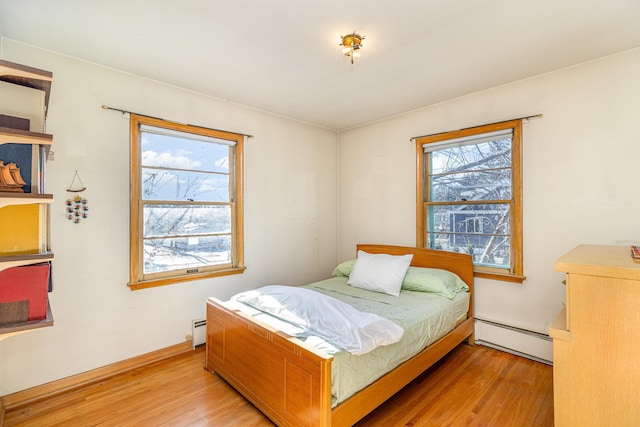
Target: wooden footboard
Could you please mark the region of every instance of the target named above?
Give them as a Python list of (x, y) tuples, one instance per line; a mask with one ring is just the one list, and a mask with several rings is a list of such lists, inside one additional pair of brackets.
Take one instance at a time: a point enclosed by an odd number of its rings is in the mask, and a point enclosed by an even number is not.
[(242, 313), (229, 310), (218, 300), (210, 298), (207, 303), (207, 353), (206, 368), (221, 376), (278, 425), (285, 426), (331, 426), (331, 367), (332, 357), (322, 354), (298, 340), (275, 330), (269, 326), (248, 317)]
[(373, 245), (359, 245), (358, 248), (370, 253), (404, 254), (409, 253), (415, 254), (411, 265), (418, 266), (444, 268), (457, 273), (470, 287), (470, 304), (466, 319), (451, 332), (412, 358), (331, 410), (331, 367), (333, 358), (243, 313), (230, 310), (214, 297), (207, 301), (207, 369), (220, 375), (267, 416), (280, 426), (351, 426), (414, 379), (464, 340), (472, 344), (474, 331), (473, 306), (473, 268), (470, 256), (430, 250), (405, 247)]

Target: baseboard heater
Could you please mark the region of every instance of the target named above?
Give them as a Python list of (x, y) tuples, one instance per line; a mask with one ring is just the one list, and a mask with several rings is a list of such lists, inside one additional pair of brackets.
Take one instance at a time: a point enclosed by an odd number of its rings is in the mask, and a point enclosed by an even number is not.
[(476, 317), (476, 343), (482, 345), (530, 359), (547, 364), (552, 364), (553, 354), (552, 340), (548, 335), (541, 333)]
[(204, 346), (206, 343), (206, 319), (202, 319), (198, 320), (194, 320), (192, 323), (192, 344), (194, 349)]

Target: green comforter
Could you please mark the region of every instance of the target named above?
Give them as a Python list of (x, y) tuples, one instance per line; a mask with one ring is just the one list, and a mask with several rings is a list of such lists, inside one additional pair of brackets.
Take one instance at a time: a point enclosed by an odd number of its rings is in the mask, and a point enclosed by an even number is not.
[(469, 298), (468, 293), (460, 293), (452, 300), (432, 293), (408, 291), (403, 290), (398, 297), (351, 287), (347, 283), (347, 277), (335, 277), (305, 286), (310, 289), (332, 296), (353, 306), (361, 311), (375, 313), (397, 323), (405, 329), (402, 340), (395, 344), (379, 347), (369, 353), (359, 356), (353, 355), (315, 337), (299, 334), (297, 337), (334, 356), (332, 367), (332, 393), (334, 406), (374, 381), (454, 329), (456, 322), (466, 314)]

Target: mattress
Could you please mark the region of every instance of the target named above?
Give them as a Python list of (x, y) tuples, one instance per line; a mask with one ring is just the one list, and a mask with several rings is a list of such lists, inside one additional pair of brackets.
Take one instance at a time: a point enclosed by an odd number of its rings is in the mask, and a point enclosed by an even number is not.
[(391, 370), (454, 329), (459, 321), (465, 320), (469, 305), (469, 295), (466, 291), (459, 293), (452, 299), (431, 293), (402, 290), (398, 297), (348, 286), (346, 277), (333, 277), (304, 287), (336, 298), (351, 305), (360, 311), (374, 313), (396, 322), (405, 330), (401, 342), (379, 347), (368, 353), (357, 356), (345, 351), (307, 331), (269, 315), (237, 302), (229, 303), (229, 308), (241, 310), (278, 329), (334, 357), (332, 365), (332, 405), (335, 406)]

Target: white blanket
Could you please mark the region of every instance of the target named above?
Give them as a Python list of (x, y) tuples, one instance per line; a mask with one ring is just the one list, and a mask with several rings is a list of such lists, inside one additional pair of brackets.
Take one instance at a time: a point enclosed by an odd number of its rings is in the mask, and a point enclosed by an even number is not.
[(375, 314), (362, 312), (343, 302), (327, 295), (307, 289), (296, 287), (271, 285), (238, 294), (231, 298), (232, 301), (240, 302), (277, 317), (311, 332), (355, 355), (366, 354), (378, 346), (392, 344), (400, 340), (404, 331), (402, 327), (390, 320)]

